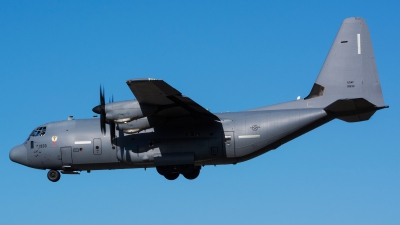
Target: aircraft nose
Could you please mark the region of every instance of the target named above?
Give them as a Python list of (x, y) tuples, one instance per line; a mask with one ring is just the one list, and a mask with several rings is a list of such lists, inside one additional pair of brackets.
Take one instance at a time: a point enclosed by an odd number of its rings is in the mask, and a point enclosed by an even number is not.
[(28, 166), (28, 161), (27, 150), (24, 145), (19, 145), (13, 148), (12, 148), (9, 154), (9, 158), (14, 162), (24, 165)]

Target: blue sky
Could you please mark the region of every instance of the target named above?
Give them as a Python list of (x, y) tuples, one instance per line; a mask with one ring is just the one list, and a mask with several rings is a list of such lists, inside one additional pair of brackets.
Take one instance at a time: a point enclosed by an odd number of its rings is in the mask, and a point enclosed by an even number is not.
[[(348, 1), (82, 1), (2, 1), (0, 9), (0, 66), (2, 106), (0, 139), (3, 146), (1, 151), (0, 224), (99, 224), (122, 223), (149, 224), (242, 224), (246, 223), (295, 224), (400, 224), (400, 154), (398, 150), (399, 105), (400, 5), (397, 1)], [(236, 165), (203, 168), (199, 177), (193, 182), (180, 178), (172, 182), (163, 178), (153, 169), (95, 171), (75, 176), (64, 175), (58, 183), (52, 183), (47, 180), (45, 171), (31, 169), (11, 162), (8, 156), (10, 148), (22, 143), (35, 127), (46, 122), (66, 119), (70, 114), (77, 118), (93, 117), (92, 108), (99, 103), (99, 84), (105, 85), (107, 97), (113, 94), (116, 101), (134, 98), (124, 81), (132, 78), (147, 77), (162, 79), (212, 112), (238, 111), (291, 100), (309, 93), (343, 19), (354, 16), (365, 18), (370, 29), (385, 101), (390, 108), (378, 112), (366, 123), (349, 123), (334, 121), (255, 159)]]

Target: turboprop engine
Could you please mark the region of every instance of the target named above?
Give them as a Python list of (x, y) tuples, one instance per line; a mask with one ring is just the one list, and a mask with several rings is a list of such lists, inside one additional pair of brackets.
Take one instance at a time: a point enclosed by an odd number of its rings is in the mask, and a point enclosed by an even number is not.
[(153, 127), (157, 125), (159, 125), (163, 122), (161, 119), (157, 119), (150, 117), (146, 117), (142, 118), (125, 123), (119, 124), (117, 124), (117, 130), (121, 130), (125, 133), (131, 134), (132, 133), (136, 133)]
[(92, 110), (100, 115), (102, 111), (102, 107), (104, 107), (105, 118), (108, 120), (112, 120), (116, 123), (125, 123), (145, 117), (154, 113), (158, 109), (152, 106), (140, 105), (137, 100), (129, 100), (127, 101), (113, 102), (106, 104), (97, 106)]
[[(154, 125), (154, 123), (149, 123), (147, 116), (151, 116), (153, 114), (158, 110), (158, 106), (149, 106), (145, 104), (141, 104), (136, 100), (132, 100), (116, 102), (111, 98), (109, 103), (105, 105), (105, 99), (104, 88), (100, 87), (100, 104), (92, 109), (92, 111), (100, 115), (100, 123), (101, 131), (105, 136), (106, 132), (106, 124), (109, 124), (110, 130), (110, 134), (111, 140), (115, 140), (115, 129), (122, 130), (127, 133), (134, 133), (139, 132), (143, 130), (151, 128), (150, 124)], [(121, 124), (121, 127), (117, 127), (118, 124)]]
[(132, 133), (136, 133), (146, 129), (152, 128), (151, 127), (147, 117), (146, 117), (131, 121), (127, 123), (119, 124), (117, 126), (117, 130), (123, 130), (123, 132), (131, 134)]
[(138, 101), (136, 100), (130, 100), (132, 101), (127, 101), (115, 102), (107, 104), (106, 105), (105, 109), (106, 113), (106, 118), (110, 120), (114, 120), (117, 123), (124, 123), (145, 117), (154, 113), (157, 109), (156, 107), (152, 106), (139, 105)]

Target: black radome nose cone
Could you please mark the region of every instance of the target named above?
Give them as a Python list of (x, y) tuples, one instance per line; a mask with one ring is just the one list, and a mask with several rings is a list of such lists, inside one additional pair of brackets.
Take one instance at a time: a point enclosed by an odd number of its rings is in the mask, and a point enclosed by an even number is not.
[(99, 105), (95, 107), (91, 110), (94, 112), (98, 114), (101, 114), (101, 105)]

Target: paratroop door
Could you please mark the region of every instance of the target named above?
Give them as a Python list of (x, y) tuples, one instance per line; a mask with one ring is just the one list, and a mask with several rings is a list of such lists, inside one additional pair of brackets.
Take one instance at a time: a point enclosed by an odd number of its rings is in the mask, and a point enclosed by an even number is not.
[(61, 158), (63, 165), (71, 165), (73, 163), (72, 158), (72, 152), (71, 147), (62, 147), (60, 148), (61, 154)]

